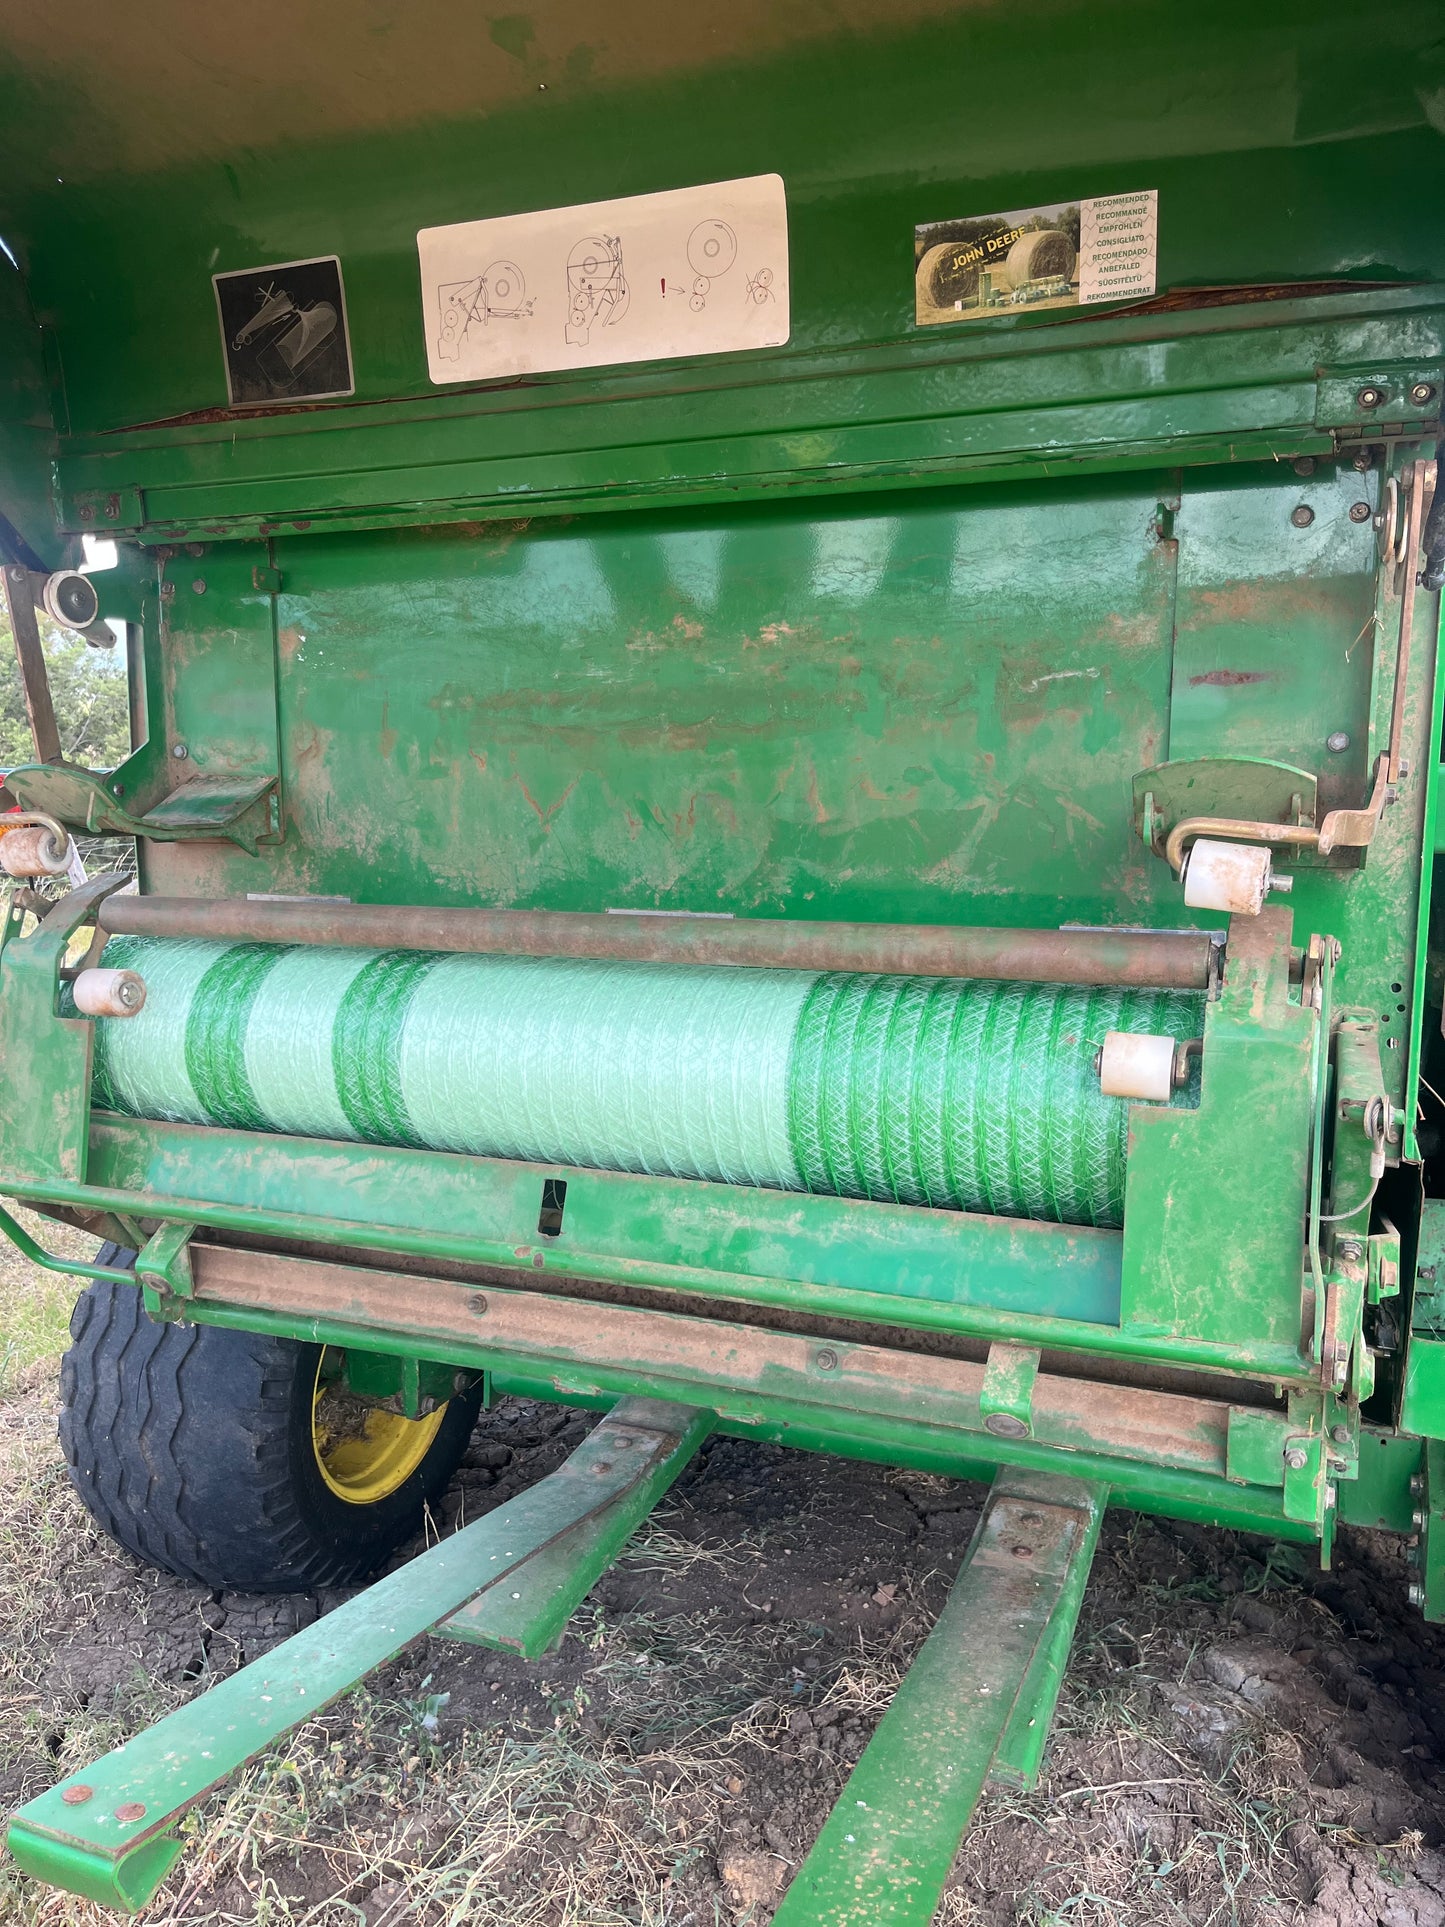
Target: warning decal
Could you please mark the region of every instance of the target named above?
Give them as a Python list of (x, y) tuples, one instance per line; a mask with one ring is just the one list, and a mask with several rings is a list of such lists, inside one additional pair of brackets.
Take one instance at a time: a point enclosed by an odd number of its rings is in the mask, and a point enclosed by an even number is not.
[(1154, 189), (926, 224), (915, 228), (915, 312), (918, 325), (987, 318), (1025, 310), (1074, 308), (1089, 304), (1147, 297), (1156, 291), (1157, 265), (1158, 194)]
[(621, 199), (491, 218), (422, 230), (417, 236), (429, 374), (436, 384), (771, 347), (787, 343), (790, 329), (787, 214), (783, 179), (767, 175)]

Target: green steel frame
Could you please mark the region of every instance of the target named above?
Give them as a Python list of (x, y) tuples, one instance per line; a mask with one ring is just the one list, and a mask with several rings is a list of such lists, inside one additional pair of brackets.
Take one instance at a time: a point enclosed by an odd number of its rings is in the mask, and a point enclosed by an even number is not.
[[(858, 1782), (795, 1884), (780, 1919), (925, 1919), (985, 1776), (1034, 1772), (1103, 1505), (1113, 1502), (1330, 1546), (1340, 1519), (1413, 1536), (1416, 1603), (1445, 1620), (1445, 1243), (1431, 1068), (1443, 991), (1431, 926), (1442, 733), (1438, 595), (1415, 580), (1445, 390), (1445, 242), (1423, 215), (1445, 191), (1438, 20), (1417, 0), (1388, 0), (1364, 33), (1348, 0), (1160, 16), (1137, 0), (977, 10), (907, 0), (845, 27), (830, 7), (739, 4), (701, 42), (630, 4), (614, 8), (604, 49), (568, 0), (472, 43), (454, 8), (419, 0), (368, 90), (337, 96), (298, 24), (281, 23), (273, 73), (313, 76), (313, 121), (298, 142), (288, 87), (256, 78), (241, 138), (206, 9), (96, 17), (83, 48), (34, 47), (18, 0), (0, 0), (0, 239), (22, 272), (0, 268), (0, 556), (12, 600), (96, 533), (120, 538), (102, 610), (126, 629), (136, 747), (117, 771), (74, 768), (47, 737), (7, 793), (76, 831), (136, 835), (142, 891), (169, 899), (342, 898), (361, 905), (699, 913), (844, 924), (1214, 930), (1226, 958), (1206, 1014), (1198, 1109), (1134, 1106), (1121, 1233), (595, 1171), (571, 1171), (560, 1226), (541, 1216), (551, 1167), (122, 1118), (91, 1107), (91, 1023), (65, 1012), (61, 988), (116, 879), (75, 891), (31, 929), (13, 892), (0, 923), (0, 1192), (132, 1245), (151, 1314), (315, 1338), (353, 1354), (359, 1378), (465, 1368), (513, 1390), (616, 1410), (569, 1472), (425, 1557), (286, 1651), (323, 1699), (383, 1655), (379, 1616), (537, 1651), (709, 1429), (999, 1480), (973, 1559)], [(414, 242), (420, 227), (770, 171), (786, 182), (793, 334), (781, 349), (435, 389), (427, 379)], [(1159, 191), (1158, 295), (1133, 303), (914, 326), (914, 225), (1145, 189)], [(247, 412), (228, 407), (210, 274), (336, 253), (343, 262), (356, 394)], [(159, 1733), (95, 1769), (96, 1803), (34, 1802), (11, 1836), (25, 1865), (95, 1896), (135, 1905), (171, 1864), (170, 1819), (217, 1774), (158, 1785)], [(1165, 848), (1186, 817), (1268, 820), (1291, 895), (1254, 919), (1187, 910)], [(973, 1657), (959, 1630), (1019, 1591), (995, 1537), (1050, 1532), (1015, 1640)], [(671, 1445), (580, 1513), (575, 1489), (640, 1397)], [(517, 1516), (535, 1522), (515, 1603), (473, 1584)], [(175, 1719), (202, 1736), (225, 1692), (263, 1745), (253, 1668)], [(131, 1275), (49, 1256), (4, 1212), (0, 1228), (39, 1262), (87, 1278)], [(1337, 811), (1357, 818), (1333, 849), (1301, 847)], [(992, 1722), (970, 1702), (997, 1667)], [(116, 1834), (114, 1803), (148, 1812)]]

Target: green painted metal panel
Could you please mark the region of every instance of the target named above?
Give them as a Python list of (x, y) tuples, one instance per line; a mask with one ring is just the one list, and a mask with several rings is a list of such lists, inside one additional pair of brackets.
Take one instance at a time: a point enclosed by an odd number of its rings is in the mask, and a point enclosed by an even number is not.
[(1027, 1330), (1033, 1317), (1088, 1341), (1090, 1326), (1116, 1323), (1121, 1240), (1117, 1232), (625, 1174), (569, 1171), (563, 1234), (552, 1240), (537, 1231), (543, 1188), (557, 1167), (98, 1117), (92, 1129), (89, 1174), (94, 1196), (124, 1197), (153, 1211), (199, 1223), (264, 1230), (381, 1250), (402, 1250), (532, 1270), (792, 1302), (809, 1308), (953, 1327), (972, 1310)]
[[(855, 26), (821, 5), (732, 16), (717, 36), (621, 7), (601, 37), (590, 14), (568, 6), (528, 23), (521, 54), (476, 27), (465, 58), (447, 57), (458, 33), (454, 12), (429, 4), (385, 23), (371, 55), (371, 85), (336, 89), (317, 60), (321, 22), (280, 29), (263, 68), (247, 77), (248, 116), (237, 121), (229, 53), (192, 9), (159, 12), (124, 36), (98, 24), (82, 45), (37, 47), (16, 5), (2, 25), (14, 77), (6, 95), (3, 225), (60, 337), (72, 428), (98, 431), (226, 403), (210, 273), (339, 252), (347, 269), (359, 400), (427, 394), (414, 243), (418, 227), (775, 170), (790, 184), (795, 352), (835, 351), (911, 333), (913, 224), (1148, 186), (1159, 191), (1161, 287), (1440, 278), (1441, 243), (1412, 213), (1440, 186), (1443, 159), (1428, 112), (1439, 22), (1420, 0), (1375, 9), (1364, 60), (1358, 11), (1343, 0), (1263, 14), (1237, 3), (1193, 15), (1128, 4), (1058, 9), (1034, 0), (1003, 14), (902, 4)], [(1015, 76), (1026, 60), (1030, 111), (1018, 114)], [(296, 137), (295, 100), (308, 99), (306, 139)], [(111, 129), (102, 175), (95, 126)], [(968, 112), (959, 112), (958, 75), (968, 74)], [(97, 284), (113, 291), (103, 312), (92, 300)]]

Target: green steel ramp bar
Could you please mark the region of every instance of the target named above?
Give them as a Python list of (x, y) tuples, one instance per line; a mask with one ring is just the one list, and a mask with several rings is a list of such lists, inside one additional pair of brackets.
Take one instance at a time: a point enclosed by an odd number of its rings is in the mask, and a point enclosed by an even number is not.
[(922, 1927), (931, 1920), (964, 1832), (989, 1778), (1027, 1785), (1037, 1774), (1107, 1499), (1106, 1487), (1073, 1479), (1005, 1472), (995, 1482), (967, 1558), (942, 1613), (774, 1916), (774, 1927)]
[[(9, 1825), (8, 1847), (24, 1871), (105, 1905), (135, 1911), (152, 1896), (183, 1849), (172, 1830), (184, 1812), (214, 1786), (417, 1638), (477, 1602), (459, 1635), (536, 1653), (558, 1635), (567, 1616), (695, 1453), (711, 1427), (711, 1414), (686, 1406), (628, 1397), (612, 1409), (562, 1467), (510, 1502), (406, 1564), (318, 1622), (19, 1810)], [(492, 1610), (483, 1603), (501, 1588), (505, 1596)]]

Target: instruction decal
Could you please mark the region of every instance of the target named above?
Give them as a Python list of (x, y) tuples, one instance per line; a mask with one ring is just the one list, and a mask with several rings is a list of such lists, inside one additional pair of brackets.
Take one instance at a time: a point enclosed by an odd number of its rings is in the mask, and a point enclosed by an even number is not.
[(334, 256), (214, 275), (230, 403), (234, 407), (299, 400), (337, 398), (352, 395), (354, 384), (340, 260)]
[(439, 384), (780, 346), (790, 338), (787, 202), (781, 176), (766, 175), (627, 198), (422, 229), (417, 236), (429, 378)]
[(1156, 291), (1158, 191), (1149, 190), (921, 225), (915, 228), (915, 314), (919, 326), (986, 318), (1022, 310), (1059, 309), (1151, 296)]

